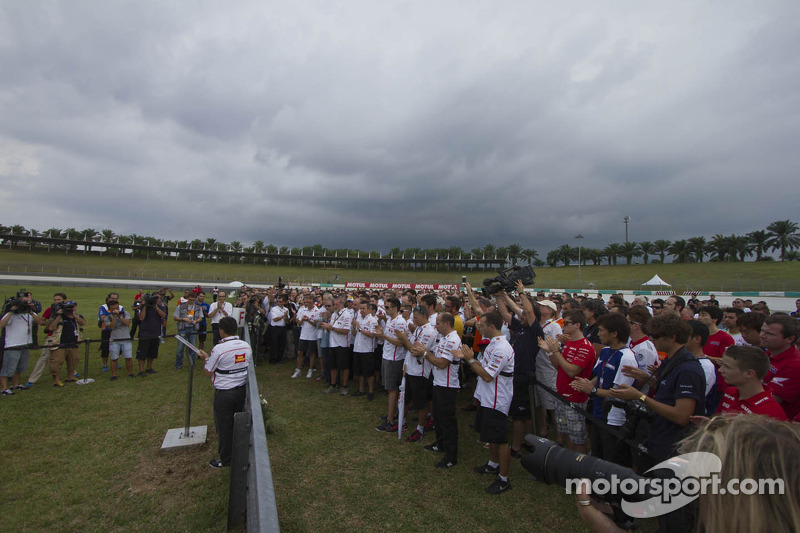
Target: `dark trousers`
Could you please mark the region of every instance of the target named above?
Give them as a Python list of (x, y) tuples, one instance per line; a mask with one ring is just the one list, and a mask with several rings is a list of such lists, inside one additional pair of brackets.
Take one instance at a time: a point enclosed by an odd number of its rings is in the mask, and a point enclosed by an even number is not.
[[(631, 454), (629, 444), (619, 440), (599, 426), (590, 426), (591, 455), (592, 455), (625, 467), (631, 468)], [(613, 428), (619, 430), (619, 426)]]
[(231, 460), (234, 420), (234, 414), (243, 411), (246, 393), (246, 386), (242, 385), (236, 388), (225, 390), (215, 389), (214, 398), (214, 421), (219, 441), (218, 448), (220, 460), (224, 466), (230, 465)]
[(111, 330), (105, 330), (105, 329), (101, 331), (101, 339), (100, 348), (101, 358), (109, 358), (110, 342)]
[(277, 363), (282, 362), (287, 343), (286, 330), (286, 326), (270, 326), (269, 330), (270, 338), (270, 362)]
[(219, 326), (218, 322), (217, 324), (212, 324), (212, 348), (218, 344), (220, 340)]
[(456, 414), (456, 400), (458, 389), (437, 386), (433, 386), (433, 414), (435, 422), (436, 438), (436, 442), (441, 446), (444, 451), (444, 458), (454, 463), (457, 462), (458, 440), (458, 432)]

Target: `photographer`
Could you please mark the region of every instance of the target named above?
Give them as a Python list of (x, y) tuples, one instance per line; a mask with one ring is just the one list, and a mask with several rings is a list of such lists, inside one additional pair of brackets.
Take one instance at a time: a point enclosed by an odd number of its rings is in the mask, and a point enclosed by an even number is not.
[(103, 316), (103, 322), (109, 332), (109, 352), (111, 376), (110, 380), (115, 381), (117, 377), (118, 360), (121, 354), (125, 361), (125, 365), (128, 376), (132, 378), (135, 377), (133, 373), (132, 356), (132, 342), (130, 338), (129, 331), (131, 320), (130, 316), (120, 305), (118, 301), (113, 299), (106, 302), (108, 313)]
[[(0, 370), (0, 395), (13, 395), (12, 389), (23, 390), (27, 388), (19, 383), (21, 373), (27, 371), (29, 355), (29, 348), (32, 343), (33, 325), (38, 324), (44, 324), (44, 320), (34, 311), (29, 293), (19, 298), (12, 299), (5, 305), (4, 313), (0, 322), (0, 330), (5, 330), (5, 339), (2, 366)], [(11, 389), (8, 385), (8, 378), (12, 378)]]
[(167, 307), (161, 304), (160, 294), (145, 293), (140, 300), (142, 302), (139, 314), (140, 327), (139, 342), (136, 357), (138, 364), (140, 378), (157, 372), (152, 368), (154, 359), (158, 358), (158, 353), (163, 322), (167, 315)]
[(105, 372), (109, 370), (108, 362), (109, 358), (109, 342), (111, 331), (104, 318), (109, 315), (108, 303), (111, 301), (119, 301), (119, 294), (114, 292), (108, 294), (103, 305), (100, 306), (98, 310), (98, 326), (101, 330), (101, 341), (100, 346), (101, 358), (103, 365), (100, 372)]
[(82, 315), (76, 313), (77, 302), (69, 301), (61, 304), (48, 324), (47, 329), (52, 330), (59, 347), (51, 352), (50, 371), (56, 387), (63, 387), (63, 383), (59, 379), (61, 365), (66, 359), (67, 371), (67, 377), (64, 382), (75, 382), (74, 374), (78, 361), (78, 345), (81, 335), (81, 328), (87, 324)]
[[(189, 292), (186, 297), (186, 301), (178, 305), (175, 310), (173, 317), (177, 324), (178, 335), (192, 345), (196, 344), (197, 336), (200, 322), (203, 318), (203, 310), (197, 303), (196, 299), (197, 295), (193, 292)], [(178, 340), (176, 354), (175, 369), (179, 371), (182, 367), (185, 345)], [(189, 356), (194, 364), (195, 358), (195, 353), (190, 351)]]

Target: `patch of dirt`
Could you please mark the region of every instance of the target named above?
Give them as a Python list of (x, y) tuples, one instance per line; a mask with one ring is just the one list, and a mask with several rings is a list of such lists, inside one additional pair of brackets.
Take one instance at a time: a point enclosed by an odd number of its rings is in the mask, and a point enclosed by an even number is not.
[(143, 458), (127, 476), (122, 489), (134, 494), (149, 493), (161, 488), (184, 487), (189, 480), (195, 480), (201, 477), (215, 474), (217, 471), (208, 466), (209, 460), (213, 458), (217, 444), (216, 434), (212, 425), (208, 427), (207, 439), (204, 444), (183, 449), (164, 451), (159, 448), (155, 449), (152, 454)]

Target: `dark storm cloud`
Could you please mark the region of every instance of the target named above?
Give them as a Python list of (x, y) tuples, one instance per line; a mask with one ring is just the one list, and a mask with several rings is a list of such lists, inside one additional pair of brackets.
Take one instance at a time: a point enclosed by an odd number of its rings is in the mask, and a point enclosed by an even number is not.
[(623, 216), (630, 215), (632, 241), (748, 232), (795, 215), (800, 64), (796, 5), (790, 2), (730, 3), (725, 6), (595, 2), (483, 4), (303, 3), (295, 6), (254, 2), (233, 5), (209, 1), (193, 3), (3, 3), (0, 31), (0, 166), (2, 223), (37, 227), (92, 227), (179, 240), (193, 238), (373, 249), (521, 244), (544, 252), (584, 234), (583, 246), (598, 247), (624, 240)]

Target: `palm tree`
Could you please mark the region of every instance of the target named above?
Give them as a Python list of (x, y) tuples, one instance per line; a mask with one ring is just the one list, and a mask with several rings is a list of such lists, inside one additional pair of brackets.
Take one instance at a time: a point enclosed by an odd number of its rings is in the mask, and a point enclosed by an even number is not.
[(539, 259), (538, 253), (535, 249), (527, 248), (521, 251), (522, 255), (526, 260), (530, 264)]
[(617, 264), (617, 259), (621, 254), (622, 246), (618, 243), (612, 243), (603, 248), (603, 256), (607, 257), (609, 266), (613, 263), (615, 267)]
[(639, 257), (641, 253), (636, 242), (629, 241), (622, 244), (621, 243), (619, 256), (620, 255), (626, 258), (626, 263), (631, 266), (633, 257)]
[(583, 248), (582, 256), (584, 259), (584, 263), (590, 260), (596, 266), (601, 263), (604, 256), (603, 255), (601, 250), (594, 248)]
[(766, 229), (769, 235), (767, 245), (773, 250), (780, 249), (781, 253), (780, 256), (782, 261), (786, 259), (787, 250), (791, 251), (800, 246), (800, 236), (798, 224), (789, 220), (775, 221), (768, 225)]
[(662, 264), (665, 262), (665, 258), (671, 245), (671, 241), (662, 239), (654, 241), (654, 253), (659, 254), (660, 260)]
[(507, 255), (512, 265), (516, 265), (520, 256), (522, 256), (522, 247), (518, 244), (510, 244), (507, 248)]
[(555, 251), (559, 260), (564, 263), (565, 267), (570, 265), (570, 261), (577, 258), (578, 249), (567, 244), (564, 244)]
[(738, 254), (739, 261), (745, 262), (747, 256), (753, 255), (754, 247), (747, 236), (742, 236), (730, 235), (731, 247), (731, 256), (735, 258)]
[(649, 255), (655, 252), (655, 248), (654, 244), (648, 241), (643, 241), (638, 243), (638, 250), (641, 256), (643, 256), (643, 261), (645, 265), (648, 264)]
[(683, 263), (688, 262), (692, 255), (692, 251), (689, 245), (687, 240), (683, 240), (675, 241), (669, 248), (668, 252), (674, 257), (674, 262), (679, 263)]
[(255, 254), (261, 254), (263, 251), (265, 246), (263, 241), (259, 240), (257, 240), (253, 245), (253, 249)]
[(549, 251), (546, 257), (546, 263), (551, 267), (556, 267), (559, 261), (559, 259), (558, 250), (552, 250), (550, 251)]
[(756, 261), (761, 261), (766, 249), (768, 248), (766, 243), (769, 237), (769, 235), (766, 230), (759, 230), (748, 233), (747, 236), (753, 246), (753, 250), (756, 255)]
[(484, 246), (483, 251), (485, 258), (490, 258), (488, 259), (494, 258), (496, 253), (494, 245), (490, 244), (488, 244)]
[(725, 261), (726, 255), (727, 257), (731, 250), (731, 243), (729, 238), (724, 236), (721, 234), (715, 234), (712, 238), (707, 247), (710, 254), (714, 256), (714, 260), (720, 262)]
[(706, 253), (706, 245), (707, 245), (705, 237), (699, 236), (701, 237), (695, 237), (688, 239), (687, 243), (689, 247), (697, 262), (701, 263), (703, 262), (703, 258)]

